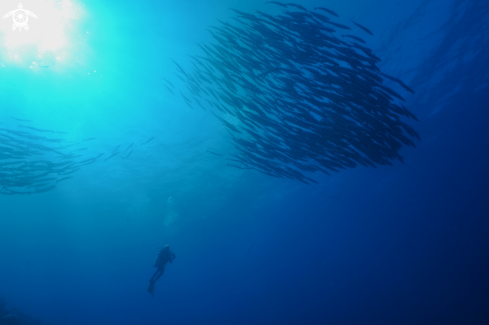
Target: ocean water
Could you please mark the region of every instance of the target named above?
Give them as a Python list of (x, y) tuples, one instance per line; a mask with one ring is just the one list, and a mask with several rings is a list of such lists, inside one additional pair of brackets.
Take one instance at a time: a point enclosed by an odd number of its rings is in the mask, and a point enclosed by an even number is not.
[[(254, 0), (112, 1), (26, 0), (21, 3), (39, 18), (29, 17), (29, 30), (12, 30), (12, 17), (0, 20), (0, 129), (60, 139), (79, 148), (83, 160), (105, 154), (92, 163), (82, 166), (50, 191), (23, 196), (3, 189), (0, 195), (0, 298), (4, 298), (10, 311), (13, 307), (49, 325), (156, 324), (489, 324), (489, 0), (350, 0), (296, 1), (309, 9), (323, 5), (339, 14), (338, 22), (351, 25), (351, 19), (369, 28), (375, 36), (355, 31), (380, 58), (382, 71), (402, 80), (417, 93), (403, 92), (406, 106), (420, 120), (407, 122), (419, 132), (421, 140), (400, 150), (405, 162), (375, 168), (359, 167), (330, 174), (311, 174), (319, 183), (307, 185), (295, 180), (274, 178), (254, 171), (230, 167), (226, 158), (234, 149), (225, 127), (208, 111), (187, 106), (179, 92), (186, 93), (185, 85), (176, 75), (174, 60), (190, 70), (189, 56), (203, 53), (197, 44), (213, 42), (207, 28), (236, 16), (229, 8), (252, 13), (256, 10), (278, 15), (282, 8)], [(156, 284), (154, 298), (146, 291), (157, 253), (166, 243), (177, 256)], [(18, 8), (19, 1), (1, 0), (0, 16)], [(174, 95), (166, 89), (164, 78), (174, 83)]]

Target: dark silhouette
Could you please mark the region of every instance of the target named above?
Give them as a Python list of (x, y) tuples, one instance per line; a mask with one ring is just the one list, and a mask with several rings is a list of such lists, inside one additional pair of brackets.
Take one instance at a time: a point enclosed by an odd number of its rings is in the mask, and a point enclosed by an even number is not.
[(158, 268), (157, 269), (149, 282), (148, 291), (152, 296), (153, 298), (154, 292), (154, 286), (157, 280), (163, 275), (166, 263), (170, 262), (171, 264), (174, 259), (175, 259), (175, 255), (174, 253), (170, 251), (170, 246), (165, 244), (165, 248), (161, 249), (153, 266)]

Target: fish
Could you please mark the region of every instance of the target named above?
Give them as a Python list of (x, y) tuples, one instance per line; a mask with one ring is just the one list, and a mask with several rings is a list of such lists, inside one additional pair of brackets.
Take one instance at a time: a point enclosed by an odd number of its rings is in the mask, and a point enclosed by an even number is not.
[(275, 4), (286, 8), (287, 6), (284, 4), (280, 2), (274, 1), (269, 1), (265, 3), (268, 4)]
[(121, 146), (122, 145), (118, 145), (112, 152), (113, 153), (117, 151)]
[(353, 21), (352, 21), (354, 24), (363, 30), (367, 33), (371, 35), (372, 36), (374, 36), (374, 34), (367, 28)]
[(70, 169), (67, 171), (60, 173), (58, 173), (58, 175), (62, 175), (62, 176), (71, 174), (79, 170), (81, 168), (73, 168), (75, 169)]
[(56, 183), (58, 183), (65, 180), (73, 178), (73, 176), (69, 176), (71, 177), (66, 177), (56, 180)]
[(49, 186), (44, 188), (38, 189), (36, 188), (35, 192), (33, 193), (42, 193), (47, 192), (52, 190), (57, 186), (55, 185), (51, 185), (53, 186)]
[(172, 59), (171, 59), (178, 68), (180, 71), (181, 72), (186, 76), (187, 76), (187, 75), (182, 67), (176, 62)]
[(335, 12), (329, 9), (322, 7), (315, 7), (314, 10), (321, 10), (326, 12), (334, 16), (339, 17)]
[(54, 133), (54, 131), (50, 130), (40, 129), (28, 126), (19, 125), (19, 127), (28, 129), (33, 130), (38, 132), (49, 133)]
[(173, 91), (167, 86), (165, 84), (165, 89), (166, 87), (168, 91), (173, 95), (174, 95)]
[(365, 44), (367, 43), (362, 39), (358, 37), (351, 35), (342, 35), (342, 37), (346, 37), (351, 38), (358, 41), (362, 43), (366, 43)]
[(131, 150), (126, 156), (121, 159), (126, 159), (127, 158), (132, 154), (133, 150)]
[(140, 144), (142, 145), (146, 144), (153, 140), (155, 137), (152, 137), (146, 141)]
[(387, 75), (382, 73), (378, 73), (381, 75), (391, 80), (396, 82), (403, 87), (403, 88), (412, 93), (415, 94), (414, 90), (413, 90), (402, 82), (401, 80)]
[(109, 157), (105, 159), (105, 162), (112, 158), (113, 157), (119, 154), (121, 152), (114, 152), (116, 153), (112, 153)]
[(133, 143), (132, 143), (125, 149), (124, 153), (125, 152), (129, 149), (135, 144)]
[(185, 96), (180, 92), (182, 96), (187, 103), (191, 103), (191, 101)]
[(81, 155), (66, 155), (60, 158), (60, 159), (64, 160), (65, 159), (73, 159), (78, 158), (83, 156)]
[(308, 10), (304, 7), (300, 5), (291, 3), (286, 3), (284, 4), (288, 7), (289, 6), (297, 8), (302, 10), (306, 11)]
[(33, 122), (31, 120), (21, 119), (11, 116), (11, 118), (20, 122)]
[(251, 169), (255, 169), (256, 168), (247, 167), (243, 167), (237, 166), (233, 164), (226, 164), (229, 166), (243, 170)]
[(163, 79), (165, 81), (173, 88), (175, 87), (171, 82), (164, 78), (160, 78)]
[(221, 157), (224, 155), (216, 153), (209, 150), (207, 150), (207, 152), (217, 156), (221, 156)]

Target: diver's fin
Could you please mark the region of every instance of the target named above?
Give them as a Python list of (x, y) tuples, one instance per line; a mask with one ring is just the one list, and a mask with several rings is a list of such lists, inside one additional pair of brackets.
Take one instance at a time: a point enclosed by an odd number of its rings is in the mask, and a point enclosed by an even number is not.
[(154, 292), (154, 283), (150, 282), (149, 283), (147, 291), (152, 295), (153, 298)]

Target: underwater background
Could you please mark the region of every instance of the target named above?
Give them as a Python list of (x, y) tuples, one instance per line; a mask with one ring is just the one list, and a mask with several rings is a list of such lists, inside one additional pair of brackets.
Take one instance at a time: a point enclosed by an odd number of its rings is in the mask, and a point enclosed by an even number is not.
[[(329, 175), (311, 174), (318, 183), (307, 185), (292, 179), (273, 178), (253, 170), (241, 170), (228, 165), (226, 155), (234, 150), (224, 126), (208, 111), (187, 105), (178, 92), (186, 87), (176, 76), (173, 60), (190, 69), (189, 55), (202, 52), (197, 44), (212, 41), (207, 28), (236, 15), (228, 9), (276, 14), (282, 9), (262, 1), (193, 0), (171, 1), (76, 1), (26, 0), (21, 3), (39, 17), (29, 19), (30, 31), (12, 31), (12, 19), (1, 19), (0, 68), (0, 128), (45, 137), (39, 130), (54, 130), (60, 134), (47, 134), (78, 145), (84, 159), (105, 155), (73, 173), (49, 191), (19, 196), (6, 190), (0, 196), (0, 296), (12, 314), (23, 312), (48, 324), (389, 324), (489, 324), (489, 35), (489, 2), (485, 0), (364, 0), (296, 1), (305, 8), (326, 7), (340, 15), (339, 22), (357, 21), (374, 33), (375, 37), (359, 33), (379, 58), (382, 71), (403, 81), (417, 93), (404, 94), (406, 106), (420, 121), (408, 121), (422, 139), (400, 150), (405, 162), (393, 162), (394, 166), (358, 167)], [(146, 289), (157, 253), (167, 243), (177, 257), (157, 283), (153, 299)], [(1, 16), (19, 6), (19, 1), (1, 0)], [(175, 95), (168, 91), (162, 77), (175, 84)], [(120, 146), (121, 154), (107, 159)]]

